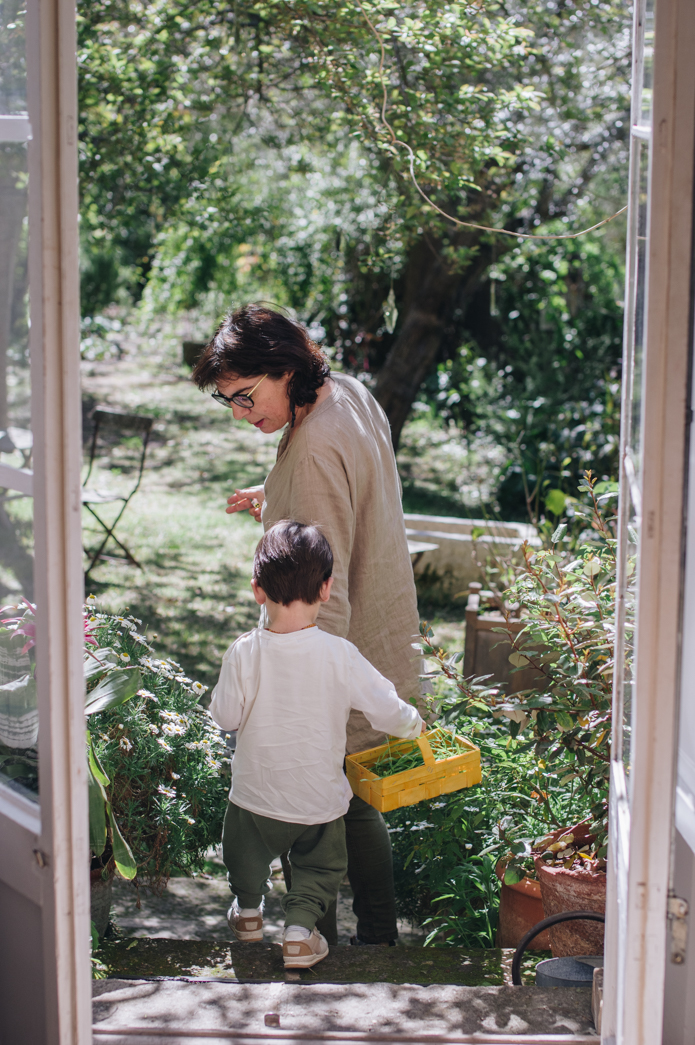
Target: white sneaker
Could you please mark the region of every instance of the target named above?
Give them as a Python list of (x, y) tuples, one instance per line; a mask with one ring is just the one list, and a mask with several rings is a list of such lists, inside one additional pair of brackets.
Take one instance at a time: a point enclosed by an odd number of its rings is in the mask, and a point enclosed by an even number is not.
[(263, 920), (262, 916), (263, 904), (257, 909), (240, 909), (235, 898), (227, 913), (228, 924), (235, 937), (242, 942), (256, 942), (263, 939)]
[(285, 968), (308, 968), (316, 964), (328, 955), (329, 949), (326, 939), (315, 927), (307, 937), (291, 928), (285, 930), (283, 938), (283, 959)]

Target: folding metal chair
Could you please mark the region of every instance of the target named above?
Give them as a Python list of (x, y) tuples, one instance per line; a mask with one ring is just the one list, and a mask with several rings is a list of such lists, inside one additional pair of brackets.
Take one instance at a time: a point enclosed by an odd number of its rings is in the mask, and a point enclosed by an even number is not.
[[(105, 409), (95, 409), (92, 416), (94, 427), (91, 443), (88, 468), (82, 489), (82, 503), (106, 533), (97, 550), (92, 553), (85, 548), (85, 553), (91, 559), (84, 575), (88, 576), (100, 558), (106, 558), (103, 551), (110, 539), (125, 553), (114, 558), (126, 560), (136, 566), (142, 568), (125, 544), (113, 533), (121, 519), (128, 504), (139, 488), (142, 478), (153, 419), (145, 416), (125, 414)], [(135, 483), (128, 494), (122, 494), (96, 489), (88, 486), (93, 469), (100, 439), (115, 446), (126, 438), (139, 437), (142, 442)], [(122, 504), (113, 522), (108, 523), (98, 515), (97, 506), (118, 503)]]

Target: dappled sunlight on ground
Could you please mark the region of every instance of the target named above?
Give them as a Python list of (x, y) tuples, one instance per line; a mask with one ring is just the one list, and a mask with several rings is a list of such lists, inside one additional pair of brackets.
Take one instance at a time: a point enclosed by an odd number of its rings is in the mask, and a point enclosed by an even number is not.
[[(145, 889), (140, 890), (141, 908), (137, 909), (137, 892), (131, 884), (121, 879), (114, 880), (114, 901), (111, 915), (119, 931), (130, 937), (230, 941), (232, 936), (225, 920), (231, 898), (222, 863), (218, 856), (207, 862), (210, 873), (192, 878), (182, 877), (172, 878), (160, 897)], [(284, 921), (281, 900), (286, 891), (280, 860), (272, 864), (271, 890), (266, 899), (264, 914), (264, 938), (266, 942), (281, 943)], [(346, 880), (341, 887), (338, 904), (338, 931), (340, 944), (347, 944), (356, 931), (356, 920), (352, 910), (352, 892)], [(408, 922), (398, 921), (400, 945), (420, 946), (425, 934), (416, 932)]]

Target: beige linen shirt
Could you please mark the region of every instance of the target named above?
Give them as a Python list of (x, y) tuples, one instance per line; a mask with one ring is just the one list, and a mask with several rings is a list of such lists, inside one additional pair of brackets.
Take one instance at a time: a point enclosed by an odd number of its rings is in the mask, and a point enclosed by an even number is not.
[[(317, 621), (322, 630), (349, 640), (383, 676), (392, 682), (400, 698), (408, 702), (420, 694), (418, 657), (411, 644), (418, 639), (419, 623), (416, 596), (401, 501), (401, 490), (387, 417), (367, 388), (355, 379), (341, 374), (332, 374), (333, 392), (307, 415), (289, 443), (289, 428), (279, 444), (277, 461), (266, 481), (262, 520), (265, 530), (283, 518), (319, 525), (331, 545), (334, 557), (334, 581), (329, 601), (321, 607)], [(373, 730), (361, 711), (352, 710), (348, 723), (347, 752), (361, 751), (383, 742), (384, 734)]]

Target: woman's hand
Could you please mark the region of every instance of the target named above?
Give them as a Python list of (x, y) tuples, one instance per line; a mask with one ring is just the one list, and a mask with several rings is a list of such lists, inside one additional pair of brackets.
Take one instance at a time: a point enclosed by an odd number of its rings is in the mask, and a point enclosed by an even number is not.
[(259, 523), (261, 520), (261, 511), (264, 498), (264, 488), (263, 485), (244, 489), (235, 489), (234, 494), (228, 498), (227, 503), (226, 513), (230, 514), (242, 511), (248, 511)]

